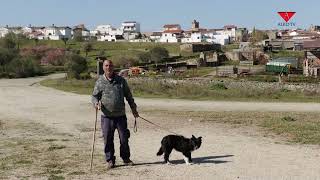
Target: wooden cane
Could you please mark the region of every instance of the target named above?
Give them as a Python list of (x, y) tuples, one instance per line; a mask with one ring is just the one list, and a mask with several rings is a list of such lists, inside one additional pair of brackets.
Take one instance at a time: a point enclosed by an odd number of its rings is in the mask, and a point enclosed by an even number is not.
[(94, 153), (95, 141), (96, 132), (97, 118), (98, 110), (96, 107), (96, 114), (94, 126), (93, 140), (92, 145), (91, 157), (90, 170), (91, 172), (93, 165), (93, 157)]

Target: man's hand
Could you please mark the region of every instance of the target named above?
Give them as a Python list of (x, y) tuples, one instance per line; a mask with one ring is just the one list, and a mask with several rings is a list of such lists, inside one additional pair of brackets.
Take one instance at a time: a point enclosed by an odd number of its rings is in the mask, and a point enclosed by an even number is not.
[(133, 110), (132, 113), (135, 118), (136, 118), (140, 117), (138, 111), (137, 110)]
[(101, 108), (101, 106), (100, 101), (95, 104), (95, 109), (100, 110)]

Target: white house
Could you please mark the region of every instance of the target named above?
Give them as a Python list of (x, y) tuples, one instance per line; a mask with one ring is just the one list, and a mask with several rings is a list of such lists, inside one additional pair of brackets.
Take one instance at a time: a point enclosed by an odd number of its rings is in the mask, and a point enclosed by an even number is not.
[(28, 26), (30, 27), (23, 27), (22, 29), (22, 33), (25, 34), (29, 34), (33, 32), (33, 31), (32, 27)]
[(217, 34), (210, 37), (209, 35), (210, 38), (207, 38), (206, 41), (212, 43), (224, 45), (226, 45), (230, 43), (230, 39), (229, 35), (221, 35)]
[(138, 22), (134, 21), (125, 21), (127, 22), (123, 22), (121, 28), (119, 29), (122, 29), (125, 34), (125, 32), (134, 33), (140, 33), (140, 24)]
[(121, 35), (123, 34), (123, 30), (115, 28), (110, 25), (98, 25), (96, 29), (92, 33), (100, 34), (113, 35)]
[(185, 37), (181, 39), (181, 42), (184, 43), (198, 43), (203, 41), (203, 37), (201, 32), (193, 32), (190, 34), (185, 34)]
[(53, 40), (61, 40), (62, 38), (66, 38), (71, 39), (72, 35), (72, 29), (69, 27), (58, 27), (53, 25), (53, 26), (46, 27), (44, 30), (44, 37), (45, 35), (46, 39)]
[(134, 21), (125, 21), (127, 22), (123, 22), (121, 27), (120, 28), (123, 32), (123, 34), (122, 34), (125, 40), (129, 40), (128, 41), (139, 38), (140, 34), (140, 24), (138, 22)]
[(89, 40), (91, 36), (90, 31), (86, 28), (84, 24), (80, 24), (76, 26), (75, 25), (72, 31), (73, 38), (76, 35), (74, 34), (81, 35), (84, 40)]
[(232, 42), (236, 40), (236, 34), (237, 26), (233, 25), (227, 25), (223, 27), (225, 28), (224, 29), (222, 34), (224, 35), (228, 35), (230, 38), (230, 39)]
[(6, 34), (10, 33), (9, 32), (8, 28), (4, 27), (0, 27), (0, 38), (2, 38), (6, 36)]
[(181, 41), (183, 30), (181, 30), (181, 26), (178, 24), (168, 24), (163, 26), (164, 30), (161, 37), (159, 41), (161, 42), (172, 43), (181, 42)]
[(155, 42), (159, 42), (162, 35), (162, 32), (152, 32), (152, 34), (148, 37), (152, 40), (151, 41)]
[(101, 34), (97, 36), (97, 41), (110, 41), (114, 42), (117, 41), (116, 36), (117, 35), (105, 34)]

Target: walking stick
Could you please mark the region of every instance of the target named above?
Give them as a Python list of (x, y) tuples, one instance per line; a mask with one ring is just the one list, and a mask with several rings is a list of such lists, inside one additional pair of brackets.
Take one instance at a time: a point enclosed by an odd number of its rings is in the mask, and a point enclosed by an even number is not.
[(97, 118), (98, 110), (96, 107), (96, 113), (94, 127), (93, 140), (92, 144), (91, 159), (90, 168), (90, 172), (92, 170), (93, 162), (94, 149), (95, 145), (95, 140), (96, 132)]

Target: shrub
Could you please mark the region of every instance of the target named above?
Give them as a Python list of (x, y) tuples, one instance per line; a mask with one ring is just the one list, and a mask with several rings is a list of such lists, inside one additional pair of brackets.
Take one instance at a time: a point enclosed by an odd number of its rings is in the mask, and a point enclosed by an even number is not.
[(68, 78), (73, 78), (80, 79), (80, 74), (86, 71), (88, 68), (87, 62), (85, 58), (77, 54), (70, 54), (68, 58), (67, 57), (66, 67)]
[(8, 64), (7, 68), (7, 72), (17, 78), (28, 77), (37, 75), (41, 74), (41, 68), (39, 64), (33, 58), (29, 57), (16, 57)]
[(116, 59), (115, 58), (114, 65), (117, 67), (124, 68), (128, 68), (132, 66), (134, 66), (138, 64), (138, 60), (134, 58), (130, 57), (122, 56), (120, 57)]
[(152, 48), (149, 52), (150, 52), (150, 56), (151, 60), (152, 61), (156, 63), (160, 62), (164, 59), (169, 57), (169, 53), (168, 50), (162, 47), (156, 47)]

